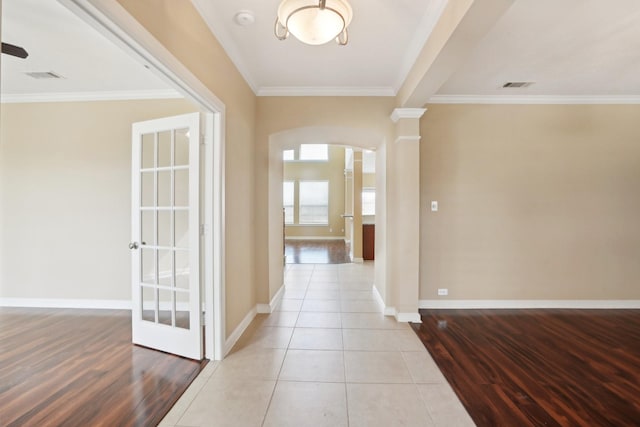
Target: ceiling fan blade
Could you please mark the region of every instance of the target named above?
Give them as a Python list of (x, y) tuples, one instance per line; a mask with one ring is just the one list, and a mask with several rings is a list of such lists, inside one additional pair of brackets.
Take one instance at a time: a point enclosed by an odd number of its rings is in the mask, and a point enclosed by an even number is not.
[(1, 45), (1, 49), (2, 53), (10, 55), (24, 59), (24, 58), (28, 57), (28, 53), (27, 52), (24, 48), (10, 44), (2, 42)]

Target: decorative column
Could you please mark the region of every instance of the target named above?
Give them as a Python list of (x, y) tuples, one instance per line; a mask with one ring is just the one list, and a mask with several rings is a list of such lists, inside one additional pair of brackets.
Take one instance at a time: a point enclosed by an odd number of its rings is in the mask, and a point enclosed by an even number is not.
[(352, 195), (353, 199), (353, 208), (352, 212), (353, 216), (353, 239), (351, 243), (354, 263), (363, 263), (362, 242), (362, 150), (358, 149), (354, 149), (353, 156), (353, 191)]
[(388, 291), (386, 314), (395, 316), (398, 321), (407, 322), (420, 322), (420, 316), (418, 312), (419, 286), (420, 207), (420, 131), (419, 120), (427, 109), (417, 108), (396, 108), (390, 118), (396, 124), (395, 141), (389, 146), (387, 162), (389, 174), (387, 201), (388, 213), (387, 247), (388, 251), (387, 287)]

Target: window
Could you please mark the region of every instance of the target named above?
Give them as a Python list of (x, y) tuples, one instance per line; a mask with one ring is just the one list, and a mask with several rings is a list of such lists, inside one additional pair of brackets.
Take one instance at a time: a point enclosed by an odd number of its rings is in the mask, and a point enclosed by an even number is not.
[(363, 150), (363, 163), (362, 172), (365, 173), (375, 173), (376, 153), (373, 151), (367, 150)]
[(328, 200), (329, 190), (328, 181), (300, 181), (299, 186), (299, 223), (310, 225), (328, 225)]
[(285, 224), (294, 224), (294, 181), (284, 181), (283, 184), (283, 200), (284, 216)]
[(295, 160), (295, 151), (293, 150), (283, 150), (283, 161), (291, 161)]
[(299, 156), (299, 160), (306, 161), (328, 161), (328, 144), (301, 144)]
[(375, 192), (375, 188), (363, 188), (362, 193), (362, 215), (375, 215), (375, 198), (376, 194)]

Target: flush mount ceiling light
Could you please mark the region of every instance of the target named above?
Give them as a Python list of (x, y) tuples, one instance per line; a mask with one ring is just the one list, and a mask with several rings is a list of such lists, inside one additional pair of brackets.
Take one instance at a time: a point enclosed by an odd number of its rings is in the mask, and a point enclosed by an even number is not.
[(312, 45), (321, 45), (335, 39), (338, 44), (346, 45), (348, 41), (347, 28), (352, 19), (352, 8), (346, 0), (283, 0), (279, 7), (274, 31), (276, 36), (279, 40), (285, 40), (290, 33), (304, 43)]

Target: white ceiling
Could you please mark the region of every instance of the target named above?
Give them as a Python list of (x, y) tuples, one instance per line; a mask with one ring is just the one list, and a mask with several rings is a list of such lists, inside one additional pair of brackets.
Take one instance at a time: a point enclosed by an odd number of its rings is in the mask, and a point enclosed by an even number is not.
[[(376, 95), (395, 95), (439, 16), (445, 0), (349, 0), (355, 13), (349, 29), (349, 42), (347, 46), (340, 46), (333, 42), (320, 46), (305, 45), (293, 37), (281, 42), (274, 37), (274, 26), (276, 13), (280, 0), (192, 0), (216, 36), (243, 74), (245, 78), (258, 94), (305, 93), (318, 94), (346, 93)], [(243, 10), (252, 12), (256, 20), (252, 25), (242, 26), (235, 23), (233, 15)]]
[[(464, 60), (461, 66), (437, 92), (437, 97), (466, 96), (537, 95), (544, 96), (640, 96), (640, 0), (515, 0), (514, 4)], [(350, 41), (344, 48), (333, 43), (321, 46), (307, 46), (292, 38), (280, 42), (272, 35), (278, 0), (192, 0), (247, 81), (258, 95), (335, 94), (366, 95), (395, 95), (427, 38), (446, 0), (349, 0), (354, 10), (354, 19), (349, 29)], [(2, 55), (2, 94), (109, 92), (160, 92), (168, 90), (165, 84), (54, 0), (3, 0), (3, 41), (24, 46), (31, 53), (28, 59), (22, 60)], [(254, 12), (255, 24), (245, 27), (237, 25), (232, 18), (240, 9)], [(31, 71), (52, 71), (66, 77), (60, 80), (35, 80), (23, 74)], [(535, 85), (520, 89), (501, 89), (505, 81), (534, 81)]]
[[(159, 93), (175, 93), (161, 80), (60, 4), (52, 0), (2, 0), (2, 41), (24, 47), (30, 54), (25, 60), (2, 54), (2, 68), (1, 89), (3, 96), (10, 95), (62, 94), (69, 95), (81, 93), (95, 95), (102, 93), (113, 97), (153, 95)], [(63, 79), (35, 79), (25, 74), (27, 72), (53, 72), (64, 77)]]
[[(515, 94), (568, 96), (609, 95), (640, 95), (640, 0), (517, 0), (480, 43), (463, 65), (440, 89), (438, 93), (448, 95), (494, 95)], [(502, 85), (508, 81), (536, 82), (528, 88), (516, 89), (501, 89)]]

